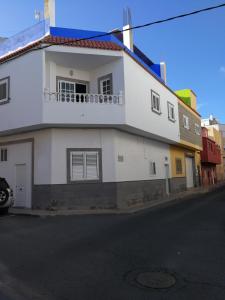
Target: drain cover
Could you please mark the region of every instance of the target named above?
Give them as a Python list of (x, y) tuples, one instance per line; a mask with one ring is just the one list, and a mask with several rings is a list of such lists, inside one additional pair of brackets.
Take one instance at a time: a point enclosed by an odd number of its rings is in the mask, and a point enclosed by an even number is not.
[(168, 273), (160, 271), (156, 272), (149, 272), (139, 273), (136, 278), (136, 282), (140, 285), (144, 287), (158, 289), (164, 289), (169, 288), (175, 285), (176, 281), (175, 277), (172, 275)]

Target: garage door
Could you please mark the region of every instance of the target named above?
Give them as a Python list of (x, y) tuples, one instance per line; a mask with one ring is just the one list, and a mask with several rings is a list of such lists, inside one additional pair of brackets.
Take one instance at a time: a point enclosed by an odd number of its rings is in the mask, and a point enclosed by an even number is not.
[(7, 160), (0, 163), (0, 177), (5, 177), (13, 191), (15, 200), (14, 207), (20, 207), (31, 208), (31, 200), (32, 194), (31, 196), (32, 184), (32, 143), (19, 143), (17, 144), (12, 144), (1, 146), (0, 149), (5, 148), (7, 151)]

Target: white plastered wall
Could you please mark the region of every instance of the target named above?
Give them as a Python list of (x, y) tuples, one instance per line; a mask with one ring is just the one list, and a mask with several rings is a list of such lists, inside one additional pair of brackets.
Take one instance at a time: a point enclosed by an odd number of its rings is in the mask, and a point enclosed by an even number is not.
[[(161, 138), (177, 142), (179, 141), (179, 125), (178, 104), (177, 97), (152, 75), (150, 74), (127, 54), (124, 52), (124, 66), (125, 88), (125, 99), (126, 105), (125, 109), (126, 119), (126, 123), (131, 126), (153, 134)], [(151, 90), (152, 90), (160, 95), (161, 113), (160, 115), (152, 111), (151, 106)], [(174, 105), (176, 122), (171, 122), (168, 118), (168, 101)]]
[[(129, 181), (148, 180), (165, 179), (165, 163), (169, 164), (169, 145), (155, 141), (138, 136), (119, 131), (115, 131), (115, 144), (116, 166), (116, 181)], [(150, 175), (150, 162), (156, 162), (156, 175)]]
[(54, 129), (52, 135), (52, 155), (51, 159), (52, 161), (51, 165), (52, 167), (51, 172), (52, 184), (67, 184), (67, 157), (66, 148), (102, 148), (102, 164), (103, 182), (111, 182), (115, 181), (115, 170), (114, 139), (114, 131), (110, 129)]
[[(67, 184), (67, 165), (66, 148), (102, 148), (102, 162), (103, 182), (110, 182), (131, 181), (165, 179), (165, 163), (169, 163), (169, 146), (165, 144), (141, 137), (113, 129), (54, 129), (52, 132), (52, 141), (51, 184)], [(150, 161), (155, 161), (157, 173), (153, 176), (150, 175)], [(120, 161), (119, 157), (123, 157), (123, 161)]]
[(8, 130), (41, 123), (42, 117), (43, 82), (43, 69), (44, 55), (43, 51), (34, 51), (5, 63), (0, 66), (0, 79), (7, 77), (10, 77), (10, 103), (2, 104), (0, 108), (0, 131)]

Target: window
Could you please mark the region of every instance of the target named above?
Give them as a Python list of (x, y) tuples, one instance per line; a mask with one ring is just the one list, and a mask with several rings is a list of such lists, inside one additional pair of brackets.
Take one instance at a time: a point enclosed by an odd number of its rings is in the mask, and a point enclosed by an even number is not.
[(87, 87), (87, 83), (84, 83), (73, 81), (61, 79), (58, 79), (58, 85), (59, 101), (65, 102), (84, 102), (85, 98), (84, 96), (76, 95), (77, 94), (86, 94), (88, 89)]
[(199, 135), (201, 134), (200, 129), (200, 125), (196, 123), (195, 126), (195, 132), (198, 136)]
[(91, 150), (69, 150), (69, 181), (73, 182), (74, 181), (89, 181), (93, 180), (96, 181), (100, 180), (100, 150), (93, 150), (89, 149)]
[(168, 119), (174, 122), (175, 120), (175, 109), (173, 104), (169, 102), (168, 103)]
[(1, 162), (3, 162), (7, 161), (7, 155), (8, 157), (7, 149), (1, 149)]
[(180, 158), (176, 158), (176, 174), (182, 174), (183, 170), (182, 172), (182, 160)]
[(7, 78), (1, 79), (0, 82), (0, 104), (4, 103), (9, 101), (9, 77)]
[(100, 78), (99, 79), (99, 94), (107, 95), (111, 95), (113, 94), (112, 81), (112, 74), (109, 74)]
[(153, 111), (159, 114), (161, 113), (160, 102), (160, 96), (152, 90), (151, 93), (152, 111)]
[(149, 169), (150, 173), (151, 177), (152, 175), (156, 175), (156, 163), (152, 161), (150, 161), (150, 171)]
[(184, 128), (189, 129), (190, 129), (189, 122), (189, 118), (185, 115), (183, 115), (183, 122)]

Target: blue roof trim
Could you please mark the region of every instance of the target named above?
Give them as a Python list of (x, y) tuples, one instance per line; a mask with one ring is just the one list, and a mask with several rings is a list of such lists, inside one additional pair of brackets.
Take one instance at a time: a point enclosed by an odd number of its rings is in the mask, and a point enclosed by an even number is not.
[[(82, 39), (89, 38), (93, 36), (102, 35), (107, 33), (105, 32), (93, 31), (74, 29), (66, 28), (54, 27), (50, 27), (50, 34), (55, 37), (71, 38), (75, 38)], [(112, 39), (111, 35), (107, 35), (109, 36), (103, 36), (98, 38), (94, 38), (93, 40), (100, 41), (112, 41)]]
[[(89, 38), (93, 36), (108, 34), (105, 32), (93, 31), (76, 29), (66, 28), (54, 27), (50, 27), (50, 34), (55, 37), (72, 38), (82, 39)], [(120, 40), (113, 35), (109, 35), (105, 36), (93, 38), (93, 40), (98, 41), (108, 41), (113, 42), (120, 46), (121, 48), (125, 50), (136, 60), (141, 64), (151, 73), (152, 73), (158, 77), (158, 79), (164, 82), (161, 77), (160, 66), (159, 64), (153, 64), (151, 67), (146, 64), (140, 57), (133, 52), (128, 49)]]
[(160, 64), (153, 64), (151, 67), (154, 73), (161, 78), (161, 69)]
[(160, 65), (153, 64), (150, 68), (141, 58), (140, 58), (134, 53), (128, 49), (128, 48), (124, 46), (124, 47), (129, 54), (136, 60), (146, 68), (149, 72), (154, 74), (163, 84), (164, 82), (162, 78), (161, 79), (161, 74), (160, 69), (159, 69), (156, 67), (159, 66), (159, 68), (160, 68)]

